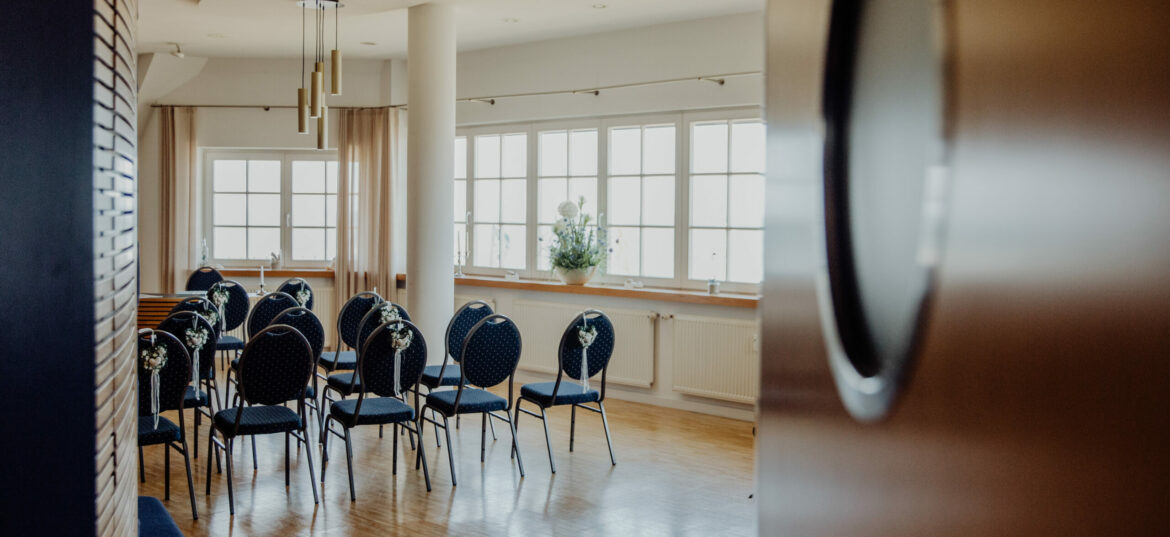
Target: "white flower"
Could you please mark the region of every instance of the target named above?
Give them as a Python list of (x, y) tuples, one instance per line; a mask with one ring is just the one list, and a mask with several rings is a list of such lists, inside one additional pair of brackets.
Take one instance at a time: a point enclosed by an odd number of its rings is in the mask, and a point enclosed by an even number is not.
[(558, 213), (562, 216), (568, 219), (574, 218), (578, 215), (579, 207), (574, 203), (570, 201), (564, 201), (557, 206)]
[(555, 234), (560, 234), (565, 232), (568, 225), (568, 219), (559, 219), (554, 225), (553, 229)]

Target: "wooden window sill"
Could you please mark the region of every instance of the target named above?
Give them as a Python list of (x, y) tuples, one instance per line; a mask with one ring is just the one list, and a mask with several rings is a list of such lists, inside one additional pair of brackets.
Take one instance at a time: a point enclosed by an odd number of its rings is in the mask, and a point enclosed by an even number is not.
[[(502, 278), (479, 276), (465, 276), (461, 278), (455, 278), (455, 284), (460, 285), (546, 292), (603, 296), (699, 304), (746, 308), (758, 308), (759, 295), (733, 293), (722, 293), (710, 295), (703, 291), (653, 288), (628, 289), (622, 286), (598, 284), (589, 284), (582, 286), (573, 286), (551, 281), (533, 280), (509, 280)], [(397, 278), (400, 287), (404, 285), (406, 275), (398, 274)]]
[[(295, 277), (306, 278), (332, 278), (334, 274), (333, 270), (328, 268), (286, 268), (273, 270), (265, 269), (264, 274), (266, 278), (291, 278)], [(259, 268), (227, 268), (218, 270), (225, 278), (244, 277), (260, 277), (260, 272)]]

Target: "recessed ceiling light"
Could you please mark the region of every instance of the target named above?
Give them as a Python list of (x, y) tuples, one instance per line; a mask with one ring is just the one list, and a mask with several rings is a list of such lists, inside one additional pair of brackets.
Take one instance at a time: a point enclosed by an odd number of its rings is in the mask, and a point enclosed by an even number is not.
[(227, 38), (228, 36), (227, 34), (221, 33), (209, 33), (206, 37), (217, 39)]
[(362, 45), (369, 46), (375, 46), (377, 43), (370, 41), (363, 41), (359, 43)]
[(591, 6), (595, 9), (603, 9), (607, 8), (607, 5), (602, 3), (596, 3)]
[(501, 20), (505, 23), (518, 23), (520, 19), (514, 18), (504, 18)]

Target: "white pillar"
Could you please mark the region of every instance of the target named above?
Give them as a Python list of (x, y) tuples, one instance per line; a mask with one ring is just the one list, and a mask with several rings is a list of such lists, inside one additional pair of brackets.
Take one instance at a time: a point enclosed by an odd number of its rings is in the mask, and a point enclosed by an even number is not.
[(407, 270), (408, 310), (428, 341), (432, 364), (442, 360), (446, 326), (453, 312), (454, 293), (453, 266), (453, 144), (455, 133), (456, 36), (454, 8), (450, 5), (432, 3), (410, 7), (408, 13), (408, 67), (407, 208)]

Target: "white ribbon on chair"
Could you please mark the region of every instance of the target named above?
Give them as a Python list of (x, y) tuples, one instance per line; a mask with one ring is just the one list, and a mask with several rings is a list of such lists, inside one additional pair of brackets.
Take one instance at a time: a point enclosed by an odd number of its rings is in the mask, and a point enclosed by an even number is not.
[(401, 355), (402, 351), (408, 348), (412, 342), (413, 338), (413, 332), (400, 323), (396, 329), (392, 330), (392, 345), (395, 350), (394, 359), (394, 393), (397, 397), (401, 392)]
[(199, 314), (195, 314), (193, 317), (192, 327), (185, 330), (186, 345), (194, 349), (192, 355), (192, 376), (191, 385), (198, 392), (199, 372), (199, 361), (201, 350), (206, 344), (208, 337), (207, 331), (198, 327)]
[(587, 323), (587, 314), (583, 312), (582, 317), (583, 324), (578, 330), (578, 340), (582, 347), (581, 371), (580, 376), (583, 390), (582, 393), (590, 391), (587, 350), (592, 344), (597, 335), (596, 327), (589, 327)]

